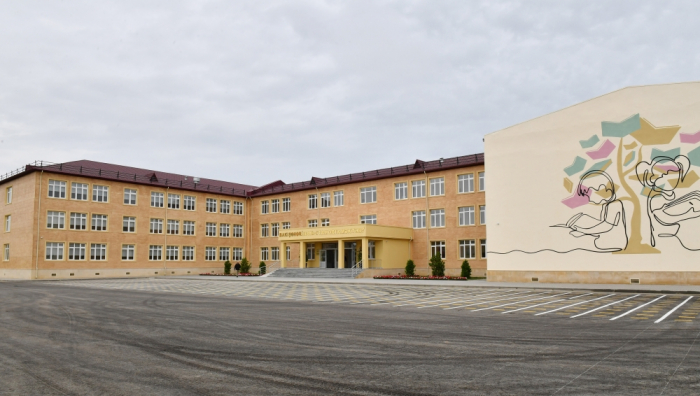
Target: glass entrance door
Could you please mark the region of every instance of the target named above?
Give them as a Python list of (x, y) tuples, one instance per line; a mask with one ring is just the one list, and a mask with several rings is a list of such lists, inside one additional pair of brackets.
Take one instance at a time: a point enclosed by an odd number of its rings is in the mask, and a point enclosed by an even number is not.
[(346, 242), (345, 245), (345, 268), (351, 268), (355, 265), (356, 261), (356, 248), (357, 244), (353, 242), (353, 243)]
[(335, 268), (337, 267), (336, 262), (336, 249), (330, 249), (325, 251), (326, 253), (326, 268)]
[(327, 268), (327, 252), (326, 250), (322, 250), (318, 253), (320, 253), (319, 264), (320, 268)]

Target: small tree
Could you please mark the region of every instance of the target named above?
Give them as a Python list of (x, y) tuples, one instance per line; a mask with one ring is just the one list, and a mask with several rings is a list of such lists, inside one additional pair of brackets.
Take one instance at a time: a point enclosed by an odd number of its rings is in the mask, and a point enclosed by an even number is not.
[(240, 273), (249, 273), (251, 266), (249, 261), (244, 257), (241, 262), (240, 265)]
[(262, 275), (266, 274), (266, 265), (264, 261), (261, 261), (259, 265), (259, 274)]
[(433, 277), (434, 276), (444, 276), (445, 267), (445, 263), (441, 258), (440, 254), (436, 254), (431, 257), (429, 264), (431, 268)]
[(415, 274), (415, 265), (413, 261), (414, 260), (408, 260), (405, 267), (405, 272), (406, 276), (414, 276)]
[(464, 277), (468, 279), (472, 276), (471, 275), (472, 270), (468, 261), (469, 260), (464, 260), (461, 266), (461, 277)]
[(232, 265), (230, 261), (226, 260), (226, 262), (224, 264), (224, 274), (230, 274), (231, 272), (231, 267)]

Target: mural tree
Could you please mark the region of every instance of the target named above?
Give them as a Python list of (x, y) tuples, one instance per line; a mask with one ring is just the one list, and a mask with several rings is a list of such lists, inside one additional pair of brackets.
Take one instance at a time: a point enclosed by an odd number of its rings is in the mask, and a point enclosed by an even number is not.
[[(643, 233), (647, 200), (653, 193), (639, 181), (635, 169), (641, 161), (651, 161), (658, 157), (674, 158), (682, 154), (689, 158), (691, 164), (700, 165), (700, 147), (695, 147), (700, 141), (700, 132), (692, 134), (678, 133), (680, 126), (657, 127), (647, 120), (636, 114), (620, 122), (602, 122), (600, 135), (596, 134), (585, 140), (580, 141), (580, 146), (586, 153), (575, 157), (572, 164), (564, 169), (566, 176), (562, 181), (566, 190), (574, 195), (562, 200), (563, 204), (573, 209), (590, 203), (589, 197), (576, 191), (580, 181), (591, 173), (605, 173), (610, 176), (618, 200), (625, 203), (627, 207), (631, 206), (632, 210), (627, 219), (628, 242), (625, 248), (617, 253), (660, 253), (658, 249), (644, 242)], [(688, 188), (700, 179), (694, 170), (687, 173), (678, 184), (679, 188)]]

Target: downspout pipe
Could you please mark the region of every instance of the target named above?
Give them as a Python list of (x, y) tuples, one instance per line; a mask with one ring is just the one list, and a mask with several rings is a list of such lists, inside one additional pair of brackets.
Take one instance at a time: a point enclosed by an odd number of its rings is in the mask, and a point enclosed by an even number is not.
[(40, 233), (41, 225), (40, 227), (41, 217), (41, 204), (42, 192), (43, 176), (44, 170), (43, 172), (43, 168), (40, 175), (39, 192), (38, 206), (37, 221), (37, 237), (36, 248), (35, 271), (35, 279), (38, 279), (38, 271), (39, 267), (38, 262), (39, 262), (40, 240)]
[(431, 248), (431, 244), (429, 236), (430, 226), (430, 221), (429, 198), (429, 182), (427, 174), (425, 170), (425, 166), (423, 164), (422, 166), (425, 178), (426, 188), (425, 195), (426, 193), (426, 240), (428, 257), (429, 261), (432, 256)]

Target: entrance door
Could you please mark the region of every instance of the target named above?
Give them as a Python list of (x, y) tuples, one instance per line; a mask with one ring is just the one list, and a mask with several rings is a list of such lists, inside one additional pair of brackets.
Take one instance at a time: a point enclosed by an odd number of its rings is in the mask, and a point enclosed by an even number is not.
[(326, 253), (326, 268), (335, 268), (337, 267), (336, 262), (336, 250), (332, 249), (330, 249), (325, 251)]
[(325, 250), (320, 250), (319, 255), (319, 267), (322, 268), (327, 268), (327, 251)]
[(346, 242), (345, 245), (345, 268), (351, 268), (355, 265), (356, 261), (356, 243), (350, 243)]

